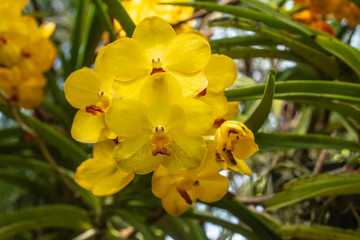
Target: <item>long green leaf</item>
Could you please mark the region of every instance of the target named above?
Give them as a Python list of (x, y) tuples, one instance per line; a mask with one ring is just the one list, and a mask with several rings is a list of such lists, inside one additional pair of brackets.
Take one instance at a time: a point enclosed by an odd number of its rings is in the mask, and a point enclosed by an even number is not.
[(113, 27), (112, 22), (109, 16), (107, 7), (99, 0), (93, 0), (94, 3), (99, 14), (99, 17), (102, 22), (103, 20), (103, 24), (105, 25), (107, 32), (108, 30), (110, 40), (111, 42), (116, 40), (116, 35)]
[(71, 35), (71, 52), (70, 50), (71, 56), (69, 69), (71, 71), (64, 74), (67, 76), (73, 71), (76, 69), (76, 66), (79, 50), (82, 42), (83, 32), (85, 28), (87, 22), (86, 22), (88, 10), (88, 8), (90, 0), (76, 0), (75, 3), (76, 15), (74, 24), (73, 29)]
[(304, 60), (293, 53), (289, 51), (282, 51), (275, 48), (269, 48), (259, 49), (248, 47), (234, 47), (236, 48), (224, 49), (216, 49), (212, 52), (226, 55), (232, 58), (236, 58), (240, 59), (247, 58), (255, 58), (259, 57), (264, 58), (276, 58), (294, 61), (297, 62), (304, 62)]
[(67, 228), (74, 229), (79, 231), (83, 231), (92, 228), (91, 222), (89, 218), (86, 214), (84, 210), (74, 206), (66, 205), (49, 205), (41, 207), (24, 209), (17, 212), (10, 213), (0, 216), (0, 239), (7, 239), (12, 236), (28, 230), (33, 230), (51, 227), (52, 228)]
[[(47, 162), (40, 160), (32, 158), (24, 157), (16, 155), (12, 155), (0, 154), (0, 164), (1, 168), (11, 168), (26, 171), (31, 171), (36, 173), (36, 177), (40, 176), (41, 180), (48, 182), (52, 182), (59, 177)], [(98, 208), (100, 204), (99, 198), (95, 197), (91, 192), (84, 189), (77, 184), (74, 180), (74, 173), (71, 171), (61, 167), (58, 168), (67, 178), (73, 188), (76, 192), (87, 205), (94, 209)], [(38, 188), (33, 190), (36, 194), (39, 190), (38, 195), (48, 195), (49, 199), (54, 200), (51, 195), (55, 196), (55, 194), (50, 194), (45, 191), (46, 186), (44, 187), (36, 187)], [(4, 182), (5, 181), (11, 181), (5, 178)], [(29, 179), (23, 179), (28, 181), (29, 183)], [(20, 179), (18, 183), (22, 183)], [(30, 182), (29, 184), (35, 185)]]
[(325, 135), (313, 134), (302, 135), (283, 133), (255, 133), (255, 140), (261, 150), (266, 151), (276, 150), (291, 149), (291, 148), (298, 149), (316, 148), (321, 149), (348, 149), (358, 151), (360, 150), (360, 144), (356, 142), (349, 141), (339, 138), (333, 138)]
[(253, 133), (257, 132), (268, 118), (268, 116), (271, 110), (274, 93), (275, 89), (275, 85), (276, 71), (272, 68), (269, 73), (266, 86), (264, 92), (263, 97), (259, 105), (256, 109), (251, 115), (244, 123)]
[(218, 51), (218, 49), (224, 48), (228, 48), (236, 46), (252, 46), (256, 45), (265, 46), (272, 46), (276, 45), (275, 42), (271, 41), (270, 42), (268, 38), (262, 36), (256, 35), (254, 36), (243, 36), (237, 37), (227, 38), (212, 40), (209, 42), (211, 47), (212, 51)]
[(187, 6), (191, 6), (195, 7), (199, 9), (205, 9), (211, 11), (217, 11), (230, 14), (238, 17), (245, 18), (255, 21), (263, 23), (274, 28), (286, 30), (291, 32), (300, 34), (306, 36), (312, 36), (313, 32), (296, 22), (291, 20), (289, 17), (274, 17), (273, 15), (267, 14), (261, 12), (235, 6), (220, 5), (213, 3), (201, 1), (186, 3), (182, 2), (168, 3), (163, 3), (166, 4)]
[(183, 216), (184, 217), (194, 218), (199, 220), (199, 221), (212, 223), (216, 225), (218, 225), (229, 230), (234, 233), (238, 233), (245, 237), (249, 239), (258, 239), (257, 235), (247, 228), (239, 224), (234, 224), (224, 220), (217, 217), (215, 217), (210, 214), (206, 212), (205, 213), (199, 212), (191, 212), (187, 211)]
[(268, 38), (277, 43), (289, 47), (291, 51), (295, 53), (309, 63), (314, 65), (320, 69), (324, 72), (335, 78), (339, 76), (340, 70), (336, 61), (336, 60), (320, 50), (315, 46), (312, 45), (314, 44), (313, 40), (309, 41), (306, 41), (292, 37), (289, 35), (277, 30), (267, 28), (260, 25), (255, 22), (245, 22), (238, 20), (232, 20), (228, 21), (217, 21), (212, 24), (213, 26), (231, 27), (239, 28), (245, 30), (252, 31), (258, 34)]
[(278, 240), (282, 239), (277, 233), (273, 227), (267, 223), (269, 222), (264, 221), (262, 217), (248, 209), (247, 206), (233, 199), (228, 199), (230, 198), (226, 196), (221, 200), (217, 202), (209, 204), (217, 207), (228, 210), (231, 214), (235, 215), (238, 219), (250, 227), (254, 233), (258, 236), (259, 239)]
[(144, 239), (150, 240), (154, 240), (158, 239), (153, 231), (143, 218), (143, 217), (137, 214), (123, 209), (118, 208), (114, 208), (112, 209), (111, 210), (111, 214), (115, 214), (119, 216), (134, 227), (135, 227), (135, 229), (143, 234)]
[(278, 232), (284, 237), (292, 239), (296, 239), (319, 240), (335, 240), (339, 239), (344, 240), (356, 240), (360, 239), (360, 232), (358, 231), (347, 230), (328, 226), (314, 225), (310, 226), (304, 225), (288, 225), (290, 226), (285, 226), (278, 229)]
[[(347, 102), (360, 104), (360, 86), (359, 84), (339, 82), (329, 81), (290, 81), (286, 82), (277, 82), (275, 85), (275, 93), (274, 98), (279, 99), (303, 98), (312, 97), (318, 100), (324, 99), (333, 100), (338, 100)], [(253, 100), (260, 99), (264, 91), (266, 84), (261, 85), (253, 86), (236, 89), (226, 90), (225, 94), (229, 102), (230, 101), (234, 101)]]
[(360, 78), (360, 52), (356, 49), (343, 43), (337, 39), (329, 36), (317, 35), (315, 39), (316, 42), (322, 47), (332, 54), (333, 54), (343, 61), (353, 69), (357, 74)]
[(46, 143), (50, 145), (59, 150), (60, 153), (67, 157), (68, 157), (78, 164), (87, 158), (87, 153), (81, 148), (79, 146), (76, 142), (71, 140), (57, 131), (53, 128), (46, 124), (26, 115), (22, 114), (22, 117), (25, 123), (31, 127)]
[(103, 0), (103, 1), (108, 7), (108, 8), (115, 18), (118, 20), (122, 27), (125, 31), (128, 37), (131, 37), (136, 26), (135, 25), (131, 18), (124, 8), (119, 0)]
[(339, 195), (360, 194), (360, 174), (340, 174), (336, 175), (324, 174), (320, 174), (322, 175), (308, 177), (303, 179), (295, 179), (286, 184), (285, 185), (283, 191), (279, 193), (272, 198), (265, 202), (265, 206), (267, 210), (279, 208), (293, 204), (303, 200), (316, 197), (327, 196)]
[(35, 180), (31, 180), (23, 174), (19, 173), (20, 172), (8, 171), (2, 171), (4, 170), (0, 171), (0, 182), (4, 182), (9, 184), (14, 187), (16, 186), (22, 188), (36, 196), (40, 197), (40, 196), (47, 201), (52, 202), (54, 202), (57, 197), (57, 195), (54, 188), (40, 181)]

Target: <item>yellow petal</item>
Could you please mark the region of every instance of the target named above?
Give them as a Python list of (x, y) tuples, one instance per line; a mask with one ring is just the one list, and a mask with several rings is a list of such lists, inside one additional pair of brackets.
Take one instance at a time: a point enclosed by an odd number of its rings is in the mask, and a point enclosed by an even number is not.
[(187, 97), (193, 97), (199, 93), (207, 87), (208, 83), (208, 82), (204, 73), (202, 70), (196, 72), (190, 73), (184, 73), (182, 72), (169, 69), (168, 72), (177, 79), (180, 84), (183, 91), (184, 96)]
[(165, 56), (163, 61), (167, 68), (172, 70), (179, 71), (185, 73), (192, 73), (200, 70), (206, 65), (209, 60), (211, 52), (210, 47), (207, 41), (200, 36), (196, 34), (190, 33), (182, 33), (184, 34), (177, 35), (169, 44), (166, 50)]
[(41, 25), (40, 24), (39, 31), (43, 34), (41, 35), (45, 38), (49, 38), (54, 31), (56, 27), (55, 23), (53, 22), (48, 22), (50, 23), (45, 23)]
[(179, 171), (175, 171), (170, 169), (164, 168), (164, 167), (160, 165), (154, 172), (152, 178), (152, 190), (153, 194), (159, 198), (161, 198), (165, 197), (169, 190), (169, 189), (179, 175)]
[(173, 29), (170, 24), (159, 17), (154, 16), (146, 18), (142, 21), (137, 26), (133, 34), (132, 38), (136, 40), (143, 46), (149, 57), (149, 60), (156, 58), (162, 59), (164, 55), (164, 51), (166, 46), (176, 35), (175, 31)]
[(75, 181), (82, 187), (89, 190), (92, 190), (95, 185), (103, 179), (108, 176), (114, 173), (117, 169), (116, 163), (110, 159), (89, 159), (83, 162), (77, 169), (75, 175)]
[(200, 137), (189, 137), (178, 133), (172, 132), (171, 135), (172, 141), (167, 147), (170, 151), (170, 156), (162, 159), (161, 164), (165, 167), (170, 169), (181, 170), (189, 170), (194, 169), (199, 167), (201, 163), (206, 157), (206, 146), (204, 140)]
[(116, 94), (120, 99), (133, 98), (138, 98), (140, 90), (141, 90), (145, 82), (147, 82), (148, 78), (149, 78), (147, 73), (145, 73), (129, 81), (114, 81), (113, 86), (113, 88)]
[(176, 189), (177, 188), (173, 185), (169, 190), (167, 194), (163, 199), (162, 197), (162, 203), (163, 207), (166, 211), (166, 212), (170, 214), (170, 215), (177, 216), (182, 214), (191, 207), (191, 205), (186, 203), (186, 201), (181, 196)]
[(65, 97), (73, 107), (81, 109), (85, 109), (86, 106), (91, 105), (96, 105), (99, 100), (99, 91), (105, 92), (109, 91), (112, 83), (111, 81), (104, 81), (93, 71), (89, 68), (83, 68), (72, 73), (66, 80), (64, 87)]
[(149, 117), (148, 110), (143, 103), (137, 100), (130, 99), (124, 99), (116, 102), (111, 105), (105, 115), (105, 119), (107, 124), (112, 131), (116, 134), (121, 137), (131, 137), (140, 135), (147, 132), (151, 133), (153, 125)]
[(221, 175), (217, 172), (216, 171), (211, 174), (202, 175), (201, 172), (198, 176), (199, 180), (199, 185), (193, 187), (189, 194), (191, 196), (194, 194), (199, 199), (204, 202), (208, 202), (207, 203), (219, 201), (227, 192), (229, 187), (229, 179)]
[(135, 175), (136, 174), (124, 172), (119, 170), (116, 170), (115, 172), (104, 178), (97, 183), (92, 190), (92, 193), (97, 196), (106, 196), (111, 195), (119, 191), (129, 184), (133, 179)]
[(212, 126), (214, 122), (213, 114), (209, 106), (203, 102), (199, 100), (193, 99), (184, 99), (177, 104), (172, 107), (171, 112), (165, 126), (169, 127), (169, 131), (177, 131), (189, 136), (196, 136), (205, 135)]
[(149, 139), (149, 135), (143, 135), (138, 137), (126, 138), (120, 141), (120, 143), (116, 147), (114, 153), (114, 158), (117, 162), (119, 169), (128, 172), (133, 172), (137, 174), (146, 174), (151, 172), (159, 166), (161, 159), (163, 155), (158, 155), (154, 157), (150, 151)]
[(93, 143), (102, 141), (107, 140), (108, 136), (110, 136), (111, 132), (107, 126), (105, 122), (104, 115), (95, 116), (90, 113), (88, 113), (84, 110), (79, 110), (76, 114), (73, 121), (71, 132), (73, 138), (80, 142), (87, 143)]
[(151, 70), (151, 60), (146, 54), (144, 49), (136, 40), (129, 38), (121, 38), (106, 46), (104, 51), (100, 57), (98, 65), (103, 65), (104, 69), (108, 72), (109, 76), (115, 78), (116, 80), (127, 81), (131, 80)]
[(99, 142), (94, 144), (93, 149), (93, 158), (100, 159), (106, 159), (110, 160), (114, 162), (112, 158), (113, 156), (114, 149), (116, 145), (114, 141), (112, 140), (107, 140), (105, 141)]
[(203, 70), (204, 70), (206, 77), (208, 81), (207, 89), (216, 92), (222, 92), (233, 84), (237, 77), (237, 71), (236, 64), (234, 60), (224, 55), (212, 54), (209, 61)]
[(216, 119), (223, 118), (228, 111), (228, 103), (226, 98), (223, 92), (214, 92), (209, 89), (208, 88), (206, 95), (201, 97), (200, 98), (200, 99), (210, 106), (214, 114)]
[(244, 160), (240, 159), (236, 159), (237, 163), (237, 165), (229, 164), (228, 165), (229, 168), (240, 173), (240, 174), (244, 174), (249, 176), (250, 177), (252, 176), (252, 172), (251, 170), (245, 162)]
[(167, 73), (156, 73), (151, 76), (146, 82), (140, 92), (139, 99), (145, 103), (149, 108), (149, 113), (151, 116), (152, 120), (156, 123), (163, 120), (170, 110), (170, 106), (184, 97), (181, 91), (181, 88), (177, 80)]

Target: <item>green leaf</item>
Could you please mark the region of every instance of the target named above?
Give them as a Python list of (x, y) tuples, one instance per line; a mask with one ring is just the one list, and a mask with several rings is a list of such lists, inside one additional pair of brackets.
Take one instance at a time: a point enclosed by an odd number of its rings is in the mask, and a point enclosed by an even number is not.
[(295, 179), (284, 185), (283, 191), (279, 193), (272, 198), (265, 202), (265, 206), (267, 210), (280, 208), (286, 206), (296, 203), (305, 199), (326, 196), (341, 195), (360, 194), (360, 174), (340, 174), (336, 175), (324, 174), (320, 174), (322, 175), (308, 177), (303, 179)]
[(285, 226), (278, 229), (278, 232), (284, 237), (292, 239), (296, 239), (319, 240), (335, 240), (339, 239), (344, 240), (356, 240), (360, 239), (360, 231), (347, 230), (342, 228), (337, 228), (328, 226), (314, 225), (309, 226), (305, 225), (288, 225), (290, 226)]
[(272, 46), (276, 45), (275, 42), (269, 41), (269, 39), (265, 37), (257, 35), (253, 36), (243, 36), (237, 37), (227, 38), (212, 40), (209, 42), (211, 47), (212, 51), (217, 51), (222, 48), (226, 48), (225, 49), (236, 46), (250, 46), (254, 45), (259, 46)]
[(315, 40), (319, 45), (330, 53), (338, 57), (353, 69), (360, 78), (360, 52), (356, 49), (343, 43), (337, 39), (329, 36), (317, 35), (315, 38)]
[(259, 239), (273, 240), (280, 240), (282, 239), (275, 230), (273, 226), (269, 225), (269, 223), (263, 219), (263, 217), (253, 212), (247, 208), (247, 206), (233, 199), (228, 199), (230, 198), (226, 196), (221, 200), (217, 202), (209, 204), (223, 209), (227, 210), (232, 214), (238, 218), (241, 221), (250, 227), (254, 233), (258, 236)]
[(66, 71), (65, 76), (67, 76), (73, 71), (76, 69), (76, 65), (78, 57), (80, 47), (82, 43), (83, 34), (87, 23), (87, 18), (88, 8), (90, 0), (76, 0), (75, 3), (76, 15), (74, 24), (73, 29), (71, 35), (71, 50), (70, 52), (71, 56), (69, 70), (71, 72), (67, 72)]
[(0, 239), (7, 239), (12, 236), (28, 230), (34, 230), (46, 228), (67, 228), (74, 229), (78, 231), (82, 231), (92, 228), (91, 221), (84, 210), (74, 206), (66, 205), (62, 205), (51, 205), (33, 208), (24, 209), (16, 212), (4, 214), (0, 216)]
[(224, 220), (217, 217), (215, 217), (207, 212), (191, 212), (187, 211), (183, 216), (183, 217), (188, 218), (193, 218), (197, 219), (202, 222), (207, 222), (220, 226), (229, 230), (234, 233), (238, 233), (245, 237), (249, 239), (258, 239), (257, 235), (247, 228), (239, 224), (234, 224)]
[[(325, 81), (289, 81), (287, 82), (277, 82), (275, 85), (275, 91), (274, 98), (279, 99), (285, 99), (290, 100), (293, 98), (305, 99), (307, 98), (319, 100), (323, 99), (345, 101), (343, 102), (355, 103), (360, 104), (360, 84), (348, 83), (343, 82)], [(229, 102), (230, 101), (236, 101), (253, 100), (260, 99), (265, 88), (265, 84), (261, 84), (263, 85), (258, 85), (236, 89), (226, 90), (225, 94)]]
[(144, 239), (151, 240), (156, 240), (158, 239), (153, 231), (143, 218), (143, 217), (133, 212), (118, 208), (112, 208), (108, 214), (106, 215), (113, 215), (115, 214), (122, 218), (132, 226), (138, 231), (142, 233)]
[(75, 163), (79, 164), (87, 158), (87, 153), (81, 148), (79, 146), (75, 141), (71, 140), (53, 128), (46, 124), (38, 120), (23, 114), (21, 114), (23, 121), (35, 131), (46, 143), (59, 150), (59, 152), (65, 156), (71, 158)]
[(108, 8), (113, 15), (119, 22), (126, 33), (128, 37), (131, 37), (136, 26), (135, 25), (131, 18), (124, 8), (119, 0), (103, 0), (103, 1), (108, 7)]
[(98, 10), (102, 8), (96, 8), (92, 7), (87, 18), (87, 24), (84, 33), (82, 46), (79, 53), (76, 66), (76, 70), (82, 68), (83, 66), (90, 67), (94, 63), (95, 57), (95, 51), (98, 45), (102, 35), (105, 30), (105, 23), (103, 23), (102, 18), (103, 17)]
[[(278, 12), (275, 17), (273, 14), (267, 14), (257, 11), (236, 6), (222, 5), (206, 2), (200, 1), (196, 2), (186, 3), (182, 2), (166, 3), (163, 4), (179, 5), (184, 6), (192, 6), (198, 9), (205, 9), (211, 11), (217, 11), (230, 14), (238, 17), (245, 18), (255, 21), (264, 23), (264, 24), (274, 28), (286, 30), (291, 32), (300, 34), (304, 36), (309, 36), (313, 34), (312, 30), (310, 30), (302, 25), (292, 20), (284, 15), (280, 17)], [(259, 2), (255, 0), (251, 0), (255, 2)]]
[(295, 134), (281, 133), (255, 133), (255, 141), (259, 146), (260, 150), (265, 151), (279, 150), (295, 148), (293, 149), (305, 149), (309, 148), (320, 149), (348, 149), (358, 151), (360, 150), (360, 144), (356, 142), (348, 141), (341, 138), (333, 138), (325, 135), (315, 134), (299, 135)]
[(106, 30), (108, 31), (110, 39), (111, 42), (116, 40), (116, 35), (113, 27), (112, 22), (109, 16), (107, 7), (99, 0), (93, 0), (94, 3), (96, 7), (97, 11), (99, 15), (100, 20), (103, 21), (104, 26), (106, 26)]
[(251, 115), (244, 123), (253, 133), (257, 132), (268, 118), (268, 116), (271, 110), (274, 93), (275, 89), (275, 85), (276, 71), (272, 68), (269, 73), (266, 86), (264, 92), (263, 97), (259, 105), (256, 109)]
[(56, 200), (57, 196), (57, 195), (54, 188), (43, 182), (39, 181), (35, 180), (37, 179), (32, 180), (28, 177), (21, 173), (13, 171), (4, 171), (4, 169), (3, 168), (0, 172), (0, 181), (3, 182), (7, 183), (12, 186), (14, 187), (16, 186), (22, 188), (36, 196), (40, 197), (40, 196), (45, 200), (50, 202), (54, 202)]
[(238, 19), (223, 21), (217, 21), (212, 24), (214, 26), (233, 27), (245, 30), (252, 31), (258, 34), (268, 38), (272, 41), (285, 46), (289, 47), (290, 51), (296, 53), (300, 57), (307, 61), (310, 64), (314, 65), (321, 70), (331, 76), (335, 78), (339, 76), (340, 72), (336, 59), (331, 57), (324, 53), (322, 49), (315, 45), (313, 40), (307, 40), (292, 37), (289, 35), (275, 29), (270, 29), (260, 25), (255, 22), (245, 22)]
[[(39, 179), (49, 183), (51, 179), (56, 179), (60, 181), (58, 174), (53, 170), (47, 162), (37, 159), (14, 155), (10, 155), (0, 154), (0, 165), (2, 169), (11, 168), (29, 172), (30, 171), (35, 172), (36, 176), (40, 176)], [(59, 169), (62, 172), (78, 195), (82, 198), (83, 202), (92, 208), (95, 209), (99, 208), (100, 204), (99, 198), (95, 197), (90, 191), (86, 190), (78, 185), (74, 180), (74, 172), (71, 171), (60, 166)], [(42, 187), (38, 187), (33, 191), (39, 195), (46, 194), (45, 198), (48, 197), (47, 199), (54, 200), (53, 198), (56, 194), (52, 194), (43, 190), (46, 188), (51, 186), (44, 186)], [(24, 183), (24, 188), (26, 184), (32, 184), (28, 178), (23, 180), (31, 183)], [(11, 181), (5, 178), (4, 181)]]
[(297, 62), (304, 62), (304, 60), (293, 53), (289, 51), (282, 51), (275, 48), (268, 48), (260, 49), (248, 47), (234, 47), (236, 48), (224, 49), (216, 49), (212, 52), (226, 55), (232, 58), (241, 59), (245, 58), (245, 59), (261, 57), (262, 58), (275, 58), (289, 60)]

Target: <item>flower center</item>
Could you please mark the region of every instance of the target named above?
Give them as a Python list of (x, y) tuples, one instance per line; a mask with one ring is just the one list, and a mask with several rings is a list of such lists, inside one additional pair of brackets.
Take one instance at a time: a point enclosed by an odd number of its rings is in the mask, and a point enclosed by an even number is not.
[(166, 146), (171, 142), (171, 138), (168, 135), (166, 130), (163, 126), (159, 125), (160, 126), (155, 127), (153, 131), (153, 133), (150, 137), (150, 142), (154, 147), (151, 151), (152, 155), (155, 156), (158, 154), (160, 154), (170, 156), (171, 152), (170, 151)]
[(151, 71), (150, 75), (157, 73), (164, 72), (166, 71), (164, 70), (160, 60), (160, 58), (155, 58), (153, 59), (152, 60), (152, 73)]

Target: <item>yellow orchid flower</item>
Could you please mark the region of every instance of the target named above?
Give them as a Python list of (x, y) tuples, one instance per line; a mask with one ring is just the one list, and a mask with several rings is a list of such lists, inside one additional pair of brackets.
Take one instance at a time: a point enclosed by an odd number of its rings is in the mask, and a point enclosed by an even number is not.
[(156, 0), (131, 0), (129, 1), (123, 1), (122, 4), (136, 24), (140, 22), (146, 17), (154, 16), (158, 16), (162, 18), (171, 24), (176, 24), (180, 21), (184, 20), (190, 17), (194, 11), (194, 8), (190, 7), (177, 6), (171, 5), (162, 5), (159, 3), (180, 2), (189, 2), (189, 0)]
[(2, 89), (7, 96), (10, 101), (10, 103), (16, 106), (23, 107), (27, 109), (31, 109), (36, 107), (40, 105), (42, 101), (43, 95), (43, 87), (46, 83), (46, 80), (40, 73), (26, 74), (17, 66), (13, 67), (9, 68), (0, 67), (0, 89)]
[(205, 157), (206, 153), (205, 143), (202, 137), (212, 126), (214, 119), (210, 108), (204, 103), (198, 100), (184, 97), (179, 84), (173, 76), (166, 72), (153, 74), (145, 83), (139, 94), (139, 99), (124, 99), (116, 102), (111, 105), (106, 113), (105, 118), (107, 125), (113, 132), (119, 136), (119, 145), (115, 148), (114, 157), (121, 169), (139, 174), (146, 174), (154, 170), (160, 164), (168, 168), (180, 170), (197, 168)]
[(212, 54), (209, 61), (203, 70), (205, 74), (208, 81), (208, 85), (206, 89), (206, 94), (200, 97), (200, 99), (209, 105), (213, 110), (216, 119), (223, 119), (229, 110), (229, 105), (225, 96), (224, 91), (227, 88), (233, 85), (237, 77), (237, 71), (236, 64), (233, 59), (224, 55)]
[(82, 187), (88, 190), (92, 191), (93, 194), (97, 196), (105, 196), (113, 194), (119, 191), (131, 182), (135, 175), (135, 174), (122, 171), (117, 167), (116, 163), (112, 158), (112, 156), (115, 145), (114, 141), (109, 140), (94, 144), (93, 153), (93, 158), (84, 161), (77, 169), (75, 175), (75, 181)]
[(162, 199), (162, 204), (165, 210), (170, 214), (175, 216), (183, 214), (197, 199), (208, 203), (218, 201), (226, 194), (229, 187), (229, 180), (225, 177), (219, 174), (220, 169), (215, 160), (215, 154), (213, 142), (208, 142), (207, 145), (208, 150), (206, 159), (205, 159), (200, 167), (194, 170), (188, 171), (176, 171), (160, 166), (154, 171), (152, 179), (152, 190), (154, 195)]
[[(64, 88), (65, 96), (68, 102), (75, 108), (79, 109), (74, 118), (71, 131), (72, 137), (80, 142), (89, 143), (93, 143), (116, 138), (116, 135), (110, 131), (105, 122), (105, 114), (114, 97), (112, 91), (112, 85), (113, 81), (109, 78), (108, 78), (95, 61), (95, 71), (85, 67), (70, 74), (65, 83)], [(102, 49), (99, 54), (100, 56), (104, 50)]]
[(206, 65), (209, 60), (211, 51), (207, 41), (197, 34), (191, 33), (185, 33), (177, 35), (169, 23), (158, 17), (150, 17), (144, 19), (136, 28), (133, 34), (132, 38), (121, 38), (108, 45), (99, 61), (110, 76), (116, 80), (114, 85), (120, 98), (126, 98), (136, 96), (146, 80), (153, 74), (161, 72), (166, 72), (170, 74), (179, 81), (185, 96), (194, 96), (203, 90), (207, 85), (207, 81), (202, 69)]
[(50, 68), (55, 57), (55, 49), (52, 44), (48, 39), (52, 33), (55, 27), (54, 23), (43, 24), (38, 27), (34, 18), (30, 16), (23, 16), (13, 19), (1, 27), (0, 28), (0, 64), (5, 66), (10, 67), (16, 64), (20, 66), (21, 70), (28, 73), (37, 72), (42, 72), (47, 70)]
[(254, 134), (242, 123), (234, 121), (225, 121), (220, 127), (217, 131), (215, 135), (215, 141), (217, 161), (222, 163), (223, 169), (227, 170), (229, 168), (246, 175), (251, 176), (252, 172), (245, 162), (244, 159), (248, 158), (260, 149), (258, 147), (254, 140)]

